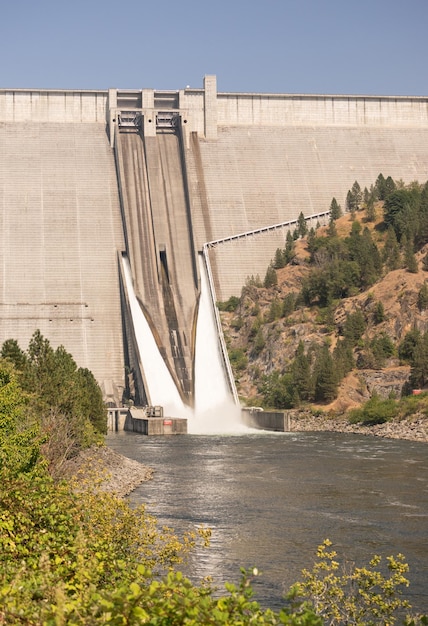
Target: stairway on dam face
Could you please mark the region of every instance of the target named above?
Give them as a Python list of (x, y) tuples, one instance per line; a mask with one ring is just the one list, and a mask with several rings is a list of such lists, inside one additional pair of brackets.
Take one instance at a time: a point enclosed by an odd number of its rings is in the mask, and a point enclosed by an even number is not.
[(178, 129), (161, 129), (155, 137), (143, 137), (137, 132), (119, 132), (116, 145), (127, 246), (135, 292), (145, 313), (162, 354), (184, 400), (191, 405), (193, 393), (193, 365), (196, 317), (198, 300), (198, 279), (193, 241), (193, 236), (180, 135)]

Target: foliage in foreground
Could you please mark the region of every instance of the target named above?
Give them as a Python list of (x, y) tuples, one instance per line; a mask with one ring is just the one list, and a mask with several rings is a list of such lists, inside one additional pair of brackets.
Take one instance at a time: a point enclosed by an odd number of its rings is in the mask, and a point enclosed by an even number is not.
[(87, 368), (78, 368), (72, 356), (61, 346), (54, 350), (47, 339), (39, 331), (35, 331), (29, 343), (27, 351), (23, 351), (14, 339), (7, 339), (0, 348), (0, 377), (6, 375), (19, 394), (20, 413), (19, 426), (20, 431), (28, 430), (30, 426), (39, 430), (40, 438), (43, 442), (43, 449), (53, 471), (61, 466), (63, 461), (74, 456), (83, 448), (89, 447), (100, 440), (107, 431), (107, 410), (103, 401), (102, 392), (92, 373)]
[[(206, 581), (195, 585), (176, 569), (198, 540), (193, 532), (179, 539), (171, 529), (159, 527), (156, 520), (142, 507), (132, 508), (126, 500), (100, 491), (94, 476), (85, 484), (74, 485), (64, 481), (55, 481), (48, 472), (38, 429), (27, 428), (23, 419), (26, 397), (18, 385), (12, 367), (3, 365), (0, 373), (0, 624), (20, 624), (38, 626), (89, 626), (99, 624), (122, 625), (194, 625), (209, 624), (315, 626), (326, 624), (394, 624), (397, 612), (411, 607), (401, 598), (401, 589), (409, 584), (405, 576), (407, 568), (402, 555), (388, 558), (388, 574), (380, 572), (380, 558), (375, 556), (367, 568), (356, 568), (339, 576), (334, 552), (328, 552), (329, 542), (320, 547), (317, 562), (311, 571), (303, 571), (303, 581), (294, 587), (282, 610), (277, 612), (262, 607), (253, 598), (251, 579), (258, 571), (243, 572), (240, 585), (226, 584), (222, 596)], [(407, 624), (428, 624), (426, 618), (415, 618)], [(201, 531), (201, 540), (207, 543), (210, 533)]]
[[(350, 624), (360, 625), (367, 624), (395, 624), (398, 614), (410, 609), (410, 604), (402, 595), (402, 589), (408, 586), (409, 582), (406, 576), (409, 568), (402, 554), (387, 558), (386, 572), (382, 571), (382, 558), (377, 555), (373, 556), (368, 565), (363, 567), (342, 568), (339, 562), (335, 560), (337, 553), (331, 549), (331, 542), (327, 539), (318, 549), (317, 555), (318, 559), (312, 570), (303, 570), (303, 581), (294, 585), (288, 598), (299, 607), (308, 606), (323, 619), (322, 623), (331, 625)], [(409, 617), (406, 623), (411, 623)], [(427, 623), (424, 617), (422, 623)]]

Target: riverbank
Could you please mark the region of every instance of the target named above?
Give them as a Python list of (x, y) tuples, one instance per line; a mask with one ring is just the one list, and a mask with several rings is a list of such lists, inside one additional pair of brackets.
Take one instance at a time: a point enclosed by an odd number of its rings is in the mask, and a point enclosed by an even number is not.
[(83, 451), (76, 457), (67, 461), (63, 468), (63, 473), (65, 478), (77, 481), (77, 483), (85, 483), (92, 487), (124, 497), (133, 491), (136, 487), (152, 478), (153, 470), (137, 461), (128, 458), (117, 453), (106, 445), (95, 446)]
[[(149, 467), (139, 462), (120, 455), (106, 445), (91, 448), (81, 452), (79, 456), (68, 461), (64, 466), (64, 477), (87, 483), (100, 489), (124, 497), (133, 491), (136, 487), (152, 478), (153, 470)], [(350, 425), (345, 418), (326, 416), (317, 416), (304, 412), (292, 411), (290, 417), (290, 431), (295, 432), (331, 432), (357, 434), (395, 439), (400, 439), (428, 443), (428, 418), (419, 415), (372, 426)]]
[(326, 416), (314, 416), (309, 413), (295, 412), (291, 412), (290, 419), (290, 430), (294, 432), (327, 432), (350, 433), (387, 438), (408, 440), (428, 443), (428, 418), (424, 416), (418, 415), (403, 419), (396, 419), (382, 424), (378, 424), (371, 426), (366, 426), (355, 424), (349, 424), (346, 418)]

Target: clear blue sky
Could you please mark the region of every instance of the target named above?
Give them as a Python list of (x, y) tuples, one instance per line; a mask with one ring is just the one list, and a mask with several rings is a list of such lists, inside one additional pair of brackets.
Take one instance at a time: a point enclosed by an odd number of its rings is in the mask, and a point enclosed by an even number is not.
[(217, 74), (219, 91), (235, 92), (379, 94), (386, 95), (428, 95), (428, 0), (211, 0), (26, 0), (2, 0), (0, 19), (1, 88), (120, 89), (154, 88), (176, 90), (186, 86), (201, 87), (204, 74)]

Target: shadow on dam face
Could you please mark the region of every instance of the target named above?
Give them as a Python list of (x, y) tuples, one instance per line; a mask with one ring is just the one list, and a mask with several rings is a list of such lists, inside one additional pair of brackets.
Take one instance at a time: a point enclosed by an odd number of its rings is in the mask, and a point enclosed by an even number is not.
[[(139, 128), (134, 132), (121, 133), (119, 127), (116, 145), (118, 172), (121, 183), (122, 211), (125, 224), (131, 283), (136, 299), (143, 304), (144, 314), (165, 362), (166, 370), (173, 381), (184, 406), (195, 407), (195, 363), (197, 324), (201, 292), (201, 276), (196, 255), (187, 187), (187, 177), (179, 124), (169, 128), (161, 128), (155, 136), (145, 137)], [(149, 403), (165, 404), (161, 397), (155, 400), (147, 380), (148, 376), (144, 353), (144, 346), (138, 345), (139, 362), (133, 365), (143, 369), (142, 379), (145, 388), (143, 394)], [(217, 347), (217, 359), (223, 358)]]
[(195, 268), (195, 258), (193, 236), (182, 151), (182, 141), (179, 127), (161, 128), (155, 136), (145, 137), (140, 130), (121, 132), (118, 127), (116, 142), (116, 157), (121, 190), (122, 212), (125, 225), (127, 252), (129, 258), (132, 283), (137, 298), (143, 303), (144, 309), (170, 373), (185, 404), (193, 405), (193, 373), (195, 324), (199, 297), (198, 277)]

